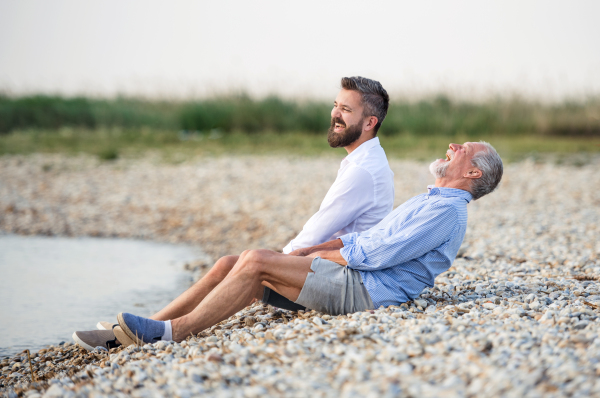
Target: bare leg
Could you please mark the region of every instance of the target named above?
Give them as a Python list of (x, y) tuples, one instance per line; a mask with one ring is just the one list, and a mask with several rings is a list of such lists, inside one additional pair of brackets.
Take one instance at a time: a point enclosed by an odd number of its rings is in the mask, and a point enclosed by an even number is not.
[(298, 297), (308, 274), (312, 260), (311, 258), (286, 255), (267, 250), (252, 250), (243, 253), (227, 277), (206, 296), (193, 311), (179, 318), (172, 320), (173, 339), (180, 342), (191, 334), (195, 334), (229, 317), (244, 308), (255, 298), (261, 298), (265, 286), (269, 287), (291, 300), (295, 301)]
[(207, 274), (174, 300), (164, 308), (152, 316), (150, 319), (164, 321), (178, 318), (187, 314), (194, 310), (203, 299), (224, 279), (234, 266), (238, 260), (239, 256), (226, 256), (219, 259), (210, 270)]

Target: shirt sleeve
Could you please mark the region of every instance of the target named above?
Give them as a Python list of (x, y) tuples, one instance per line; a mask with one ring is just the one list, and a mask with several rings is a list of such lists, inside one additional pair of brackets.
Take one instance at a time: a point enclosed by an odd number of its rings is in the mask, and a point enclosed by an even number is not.
[(348, 264), (349, 268), (358, 270), (369, 271), (384, 269), (418, 258), (440, 246), (450, 238), (457, 224), (457, 215), (455, 209), (447, 204), (433, 208), (426, 207), (401, 222), (396, 223), (392, 222), (384, 229), (375, 230), (368, 234), (359, 234), (354, 243), (344, 247), (339, 251)]
[(349, 165), (349, 169), (335, 181), (322, 203), (320, 209), (307, 221), (299, 235), (284, 248), (283, 252), (287, 254), (291, 251), (323, 243), (330, 239), (334, 234), (354, 221), (361, 215), (373, 207), (375, 201), (374, 182), (370, 173), (359, 167)]
[(339, 237), (339, 238), (342, 242), (344, 246), (348, 246), (354, 244), (356, 240), (360, 233), (354, 232)]

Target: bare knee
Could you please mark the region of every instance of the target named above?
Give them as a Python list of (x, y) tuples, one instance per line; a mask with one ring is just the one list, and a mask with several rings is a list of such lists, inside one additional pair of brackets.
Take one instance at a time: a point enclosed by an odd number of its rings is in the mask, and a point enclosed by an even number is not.
[(260, 275), (264, 272), (265, 260), (268, 255), (269, 255), (270, 251), (266, 250), (247, 250), (240, 256), (240, 260), (236, 266), (238, 270)]
[(245, 250), (238, 257), (240, 261), (242, 261), (254, 250)]
[(222, 279), (226, 277), (238, 260), (239, 257), (231, 255), (232, 256), (225, 256), (220, 258), (213, 266), (207, 274), (207, 276), (218, 277)]

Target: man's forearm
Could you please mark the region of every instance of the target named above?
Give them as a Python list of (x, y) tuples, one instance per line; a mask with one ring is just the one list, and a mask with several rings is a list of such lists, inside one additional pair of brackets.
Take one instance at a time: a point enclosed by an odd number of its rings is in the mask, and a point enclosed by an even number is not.
[(306, 256), (312, 253), (323, 251), (327, 251), (338, 250), (344, 247), (343, 243), (339, 238), (334, 240), (330, 241), (317, 245), (310, 247), (299, 249), (294, 251), (289, 254), (293, 255), (302, 256)]
[(307, 256), (312, 258), (317, 257), (337, 263), (343, 266), (347, 266), (347, 262), (341, 254), (340, 249), (334, 250), (328, 250), (316, 251)]

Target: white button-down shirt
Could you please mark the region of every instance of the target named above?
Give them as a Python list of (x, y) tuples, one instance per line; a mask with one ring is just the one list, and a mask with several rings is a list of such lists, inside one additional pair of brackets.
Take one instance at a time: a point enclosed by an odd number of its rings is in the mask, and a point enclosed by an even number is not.
[(299, 235), (283, 248), (283, 253), (289, 253), (294, 250), (312, 246), (335, 239), (348, 233), (365, 231), (378, 223), (393, 209), (394, 193), (393, 173), (390, 168), (384, 151), (379, 142), (380, 138), (376, 137), (363, 143), (346, 157), (342, 162), (335, 181), (327, 193), (318, 211), (307, 221)]

